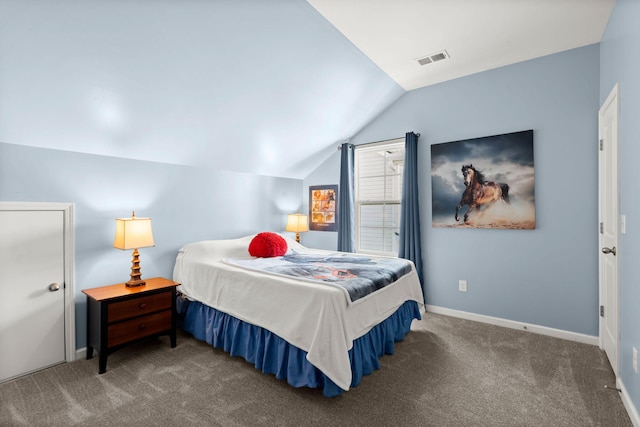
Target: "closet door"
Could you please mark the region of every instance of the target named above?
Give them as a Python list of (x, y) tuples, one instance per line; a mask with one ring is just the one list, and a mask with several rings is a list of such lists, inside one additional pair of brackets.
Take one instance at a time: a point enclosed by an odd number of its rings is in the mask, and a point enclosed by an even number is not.
[(64, 210), (0, 210), (0, 382), (65, 361), (65, 255)]

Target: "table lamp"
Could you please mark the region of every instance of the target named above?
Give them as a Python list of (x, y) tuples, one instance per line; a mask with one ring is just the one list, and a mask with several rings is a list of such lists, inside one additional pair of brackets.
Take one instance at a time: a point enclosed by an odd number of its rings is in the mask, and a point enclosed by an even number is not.
[(124, 284), (128, 287), (136, 287), (145, 285), (145, 281), (141, 280), (141, 272), (138, 249), (141, 248), (154, 246), (154, 242), (150, 218), (139, 218), (135, 217), (135, 212), (132, 212), (131, 218), (116, 218), (116, 231), (113, 246), (118, 249), (125, 250), (129, 250), (133, 249), (133, 255), (130, 280)]
[(300, 232), (304, 232), (309, 231), (308, 224), (308, 219), (307, 215), (298, 213), (294, 214), (288, 214), (288, 221), (286, 226), (285, 231), (294, 232), (296, 233), (296, 242), (300, 243)]

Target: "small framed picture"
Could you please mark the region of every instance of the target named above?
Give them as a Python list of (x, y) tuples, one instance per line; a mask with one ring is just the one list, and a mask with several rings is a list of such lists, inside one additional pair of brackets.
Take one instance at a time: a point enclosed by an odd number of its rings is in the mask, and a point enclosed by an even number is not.
[(338, 185), (325, 185), (321, 186), (309, 186), (309, 229), (316, 231), (337, 231), (338, 195)]

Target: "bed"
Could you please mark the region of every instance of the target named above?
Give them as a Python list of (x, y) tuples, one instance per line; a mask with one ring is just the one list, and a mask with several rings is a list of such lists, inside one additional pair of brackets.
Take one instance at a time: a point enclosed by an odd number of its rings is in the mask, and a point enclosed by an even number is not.
[[(180, 283), (177, 308), (182, 320), (182, 328), (195, 337), (236, 356), (241, 356), (264, 372), (272, 374), (295, 387), (320, 388), (325, 396), (334, 397), (358, 385), (362, 378), (380, 367), (379, 359), (385, 354), (393, 354), (394, 342), (402, 340), (409, 331), (412, 320), (420, 318), (424, 303), (420, 283), (413, 263), (406, 261), (408, 267), (402, 275), (364, 295), (356, 295), (340, 284), (319, 280), (315, 277), (293, 277), (273, 269), (252, 266), (254, 262), (271, 263), (277, 259), (256, 258), (249, 255), (248, 249), (257, 234), (236, 239), (200, 241), (185, 245), (179, 250), (174, 268), (173, 279)], [(286, 241), (286, 253), (281, 257), (290, 260), (298, 256), (322, 259), (349, 256), (349, 262), (356, 255), (307, 248), (288, 237), (277, 235)], [(365, 257), (372, 262), (385, 261), (383, 257)]]

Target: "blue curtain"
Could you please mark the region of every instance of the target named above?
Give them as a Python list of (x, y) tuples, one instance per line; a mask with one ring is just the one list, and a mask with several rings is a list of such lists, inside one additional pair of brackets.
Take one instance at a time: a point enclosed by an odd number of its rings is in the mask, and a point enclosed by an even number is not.
[(401, 200), (401, 211), (399, 245), (399, 257), (413, 261), (415, 265), (421, 283), (423, 284), (420, 222), (418, 194), (417, 147), (419, 134), (408, 132), (405, 138), (405, 155), (403, 185), (403, 192)]
[(338, 211), (338, 235), (337, 250), (344, 252), (355, 252), (355, 228), (354, 224), (355, 220), (354, 211), (354, 146), (345, 142), (341, 147), (341, 162), (340, 181)]

